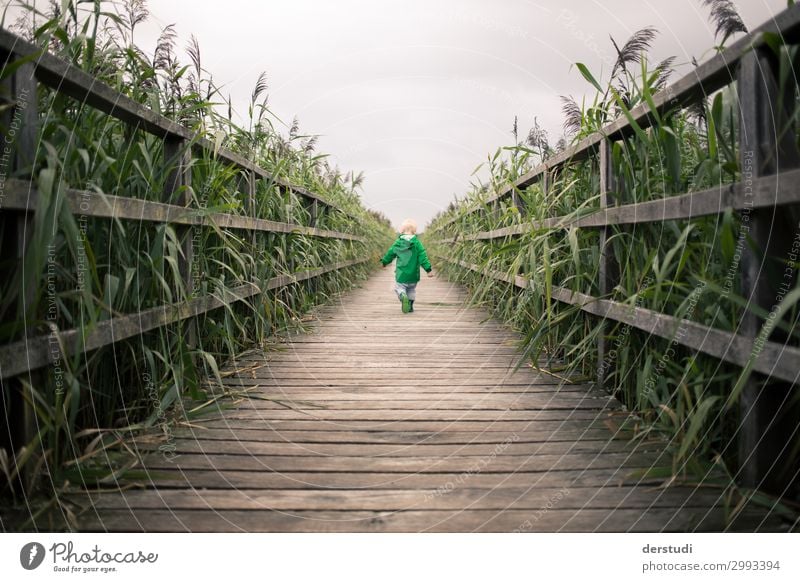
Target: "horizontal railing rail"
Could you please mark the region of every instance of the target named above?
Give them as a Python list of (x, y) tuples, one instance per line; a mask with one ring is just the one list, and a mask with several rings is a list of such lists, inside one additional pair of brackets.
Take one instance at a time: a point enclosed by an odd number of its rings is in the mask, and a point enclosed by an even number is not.
[[(304, 235), (364, 242), (364, 238), (356, 235), (290, 223), (279, 222), (226, 213), (208, 212), (199, 213), (198, 209), (164, 203), (120, 196), (109, 195), (87, 190), (65, 189), (64, 196), (65, 202), (73, 213), (92, 217), (166, 223), (191, 226), (215, 226), (222, 228)], [(39, 197), (39, 193), (31, 181), (8, 179), (6, 184), (3, 208), (31, 212), (35, 211)]]
[[(552, 286), (551, 297), (563, 303), (574, 306), (589, 314), (619, 322), (741, 367), (750, 365), (753, 370), (789, 382), (797, 382), (800, 377), (800, 349), (775, 342), (764, 341), (756, 358), (752, 358), (754, 339), (662, 313), (657, 311), (577, 292), (560, 286)], [(487, 277), (513, 285), (517, 288), (538, 291), (528, 279), (522, 276), (512, 276), (462, 261), (437, 256), (442, 260)]]
[(210, 295), (199, 297), (183, 302), (164, 305), (129, 315), (120, 316), (99, 322), (92, 328), (61, 330), (54, 328), (47, 334), (27, 338), (5, 346), (0, 351), (0, 379), (9, 378), (50, 365), (68, 356), (89, 352), (170, 324), (185, 320), (254, 296), (264, 292), (314, 278), (338, 270), (364, 263), (370, 259), (358, 259), (323, 267), (272, 277), (262, 286), (251, 283), (245, 283), (225, 291), (223, 296)]
[(485, 240), (521, 235), (542, 230), (572, 228), (596, 228), (672, 220), (688, 220), (701, 217), (720, 214), (727, 208), (738, 210), (775, 207), (773, 206), (800, 203), (800, 170), (790, 170), (777, 175), (769, 175), (753, 179), (748, 184), (738, 183), (728, 184), (709, 189), (656, 200), (625, 205), (588, 209), (585, 215), (578, 216), (570, 215), (526, 222), (499, 229), (463, 235), (459, 237), (436, 239), (441, 242)]

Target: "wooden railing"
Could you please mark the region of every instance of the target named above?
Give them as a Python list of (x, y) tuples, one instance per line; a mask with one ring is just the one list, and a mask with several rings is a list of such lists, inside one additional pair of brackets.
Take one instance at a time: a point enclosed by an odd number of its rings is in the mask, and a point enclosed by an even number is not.
[[(532, 232), (580, 227), (599, 230), (600, 262), (597, 298), (557, 286), (551, 292), (556, 300), (579, 307), (585, 313), (599, 318), (600, 331), (597, 349), (598, 362), (605, 361), (606, 339), (602, 327), (606, 319), (620, 322), (741, 367), (748, 366), (769, 378), (783, 382), (783, 389), (795, 389), (800, 377), (800, 349), (777, 342), (758, 340), (762, 321), (752, 312), (760, 308), (768, 312), (775, 301), (760, 276), (761, 253), (775, 247), (776, 239), (789, 233), (770, 232), (774, 209), (800, 203), (800, 160), (791, 130), (782, 134), (775, 128), (790, 127), (788, 113), (777, 109), (778, 97), (778, 70), (765, 49), (765, 34), (780, 35), (788, 45), (800, 41), (800, 6), (794, 5), (654, 96), (654, 109), (644, 103), (631, 111), (631, 118), (641, 128), (650, 128), (662, 113), (691, 105), (732, 83), (737, 82), (741, 113), (740, 154), (751, 156), (741, 167), (753, 167), (752, 180), (640, 203), (620, 205), (614, 193), (615, 178), (611, 158), (611, 143), (635, 134), (634, 124), (623, 116), (564, 151), (548, 159), (480, 204), (438, 224), (428, 234), (433, 241), (453, 245), (463, 241), (490, 241)], [(608, 241), (611, 227), (660, 221), (683, 220), (722, 213), (728, 208), (746, 212), (750, 237), (758, 251), (746, 246), (742, 260), (742, 294), (748, 301), (738, 333), (723, 331), (661, 313), (607, 299), (617, 282), (613, 280)], [(477, 233), (461, 233), (454, 229), (467, 215), (484, 210), (511, 196), (524, 221), (526, 212), (520, 192), (538, 182), (546, 195), (553, 172), (577, 162), (598, 158), (600, 177), (600, 207), (590, 214), (555, 217)], [(785, 442), (776, 425), (776, 400), (764, 393), (776, 388), (761, 389), (759, 383), (751, 380), (742, 391), (739, 454), (742, 482), (752, 486), (769, 484)], [(511, 276), (443, 257), (457, 266), (526, 290), (532, 283), (522, 276)]]
[[(39, 369), (67, 356), (95, 350), (169, 324), (185, 320), (272, 289), (311, 279), (368, 261), (364, 259), (345, 261), (331, 266), (276, 276), (260, 284), (245, 282), (221, 295), (193, 296), (192, 266), (194, 250), (188, 227), (211, 227), (256, 232), (295, 234), (365, 243), (365, 239), (354, 234), (317, 228), (318, 217), (325, 209), (355, 218), (343, 209), (306, 189), (286, 181), (236, 153), (220, 147), (183, 126), (149, 109), (82, 71), (5, 30), (0, 29), (0, 67), (26, 60), (5, 83), (10, 106), (23, 97), (27, 103), (24, 108), (13, 108), (6, 112), (7, 120), (16, 112), (22, 121), (16, 126), (10, 171), (32, 166), (36, 152), (37, 113), (36, 108), (37, 83), (91, 107), (135, 128), (164, 139), (164, 167), (170, 174), (160, 202), (72, 189), (65, 192), (65, 204), (73, 213), (98, 218), (173, 224), (179, 227), (182, 249), (179, 268), (189, 299), (102, 321), (89, 330), (75, 329), (63, 330), (53, 329), (48, 335), (30, 336), (0, 348), (0, 379), (8, 379)], [(213, 212), (198, 213), (189, 196), (191, 181), (191, 157), (200, 148), (216, 160), (236, 168), (242, 175), (244, 208), (254, 215), (257, 181), (262, 180), (307, 201), (311, 225), (302, 225), (272, 221), (255, 217)], [(0, 217), (6, 237), (1, 258), (12, 263), (24, 255), (39, 195), (33, 180), (7, 179), (3, 185)], [(31, 297), (23, 297), (22, 302), (29, 302)]]

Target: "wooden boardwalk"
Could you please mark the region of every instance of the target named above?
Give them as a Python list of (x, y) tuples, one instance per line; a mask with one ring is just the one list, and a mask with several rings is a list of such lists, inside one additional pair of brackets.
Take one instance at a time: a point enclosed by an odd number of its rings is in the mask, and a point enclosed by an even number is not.
[[(150, 478), (142, 486), (79, 497), (81, 529), (119, 531), (682, 531), (726, 529), (725, 514), (715, 489), (661, 488), (637, 481), (634, 470), (670, 463), (655, 444), (635, 449), (612, 431), (621, 413), (617, 402), (585, 385), (564, 384), (557, 378), (526, 367), (514, 373), (517, 336), (479, 309), (463, 307), (463, 290), (441, 279), (422, 279), (415, 313), (403, 315), (391, 291), (392, 271), (387, 268), (334, 304), (322, 309), (311, 333), (296, 336), (279, 351), (245, 354), (225, 382), (248, 389), (248, 396), (173, 433), (179, 457), (171, 461), (156, 453), (145, 459)], [(736, 525), (751, 531), (760, 529), (760, 516), (744, 516)]]

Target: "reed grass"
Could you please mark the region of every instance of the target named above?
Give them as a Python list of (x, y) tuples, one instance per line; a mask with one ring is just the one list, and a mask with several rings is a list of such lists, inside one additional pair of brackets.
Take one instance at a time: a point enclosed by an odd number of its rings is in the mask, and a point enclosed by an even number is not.
[[(510, 276), (522, 275), (532, 282), (532, 289), (522, 290), (449, 263), (446, 275), (470, 287), (472, 301), (487, 305), (524, 334), (525, 361), (547, 359), (562, 373), (584, 380), (597, 380), (599, 368), (607, 372), (604, 385), (636, 415), (631, 427), (636, 437), (666, 439), (670, 455), (648, 472), (648, 476), (718, 483), (735, 489), (738, 386), (748, 372), (683, 347), (670, 352), (670, 342), (610, 320), (604, 332), (614, 355), (597, 362), (598, 320), (551, 297), (554, 285), (598, 297), (599, 234), (597, 229), (527, 229), (521, 235), (485, 240), (463, 240), (466, 235), (561, 216), (577, 216), (600, 209), (598, 161), (594, 159), (566, 164), (552, 174), (548, 192), (537, 182), (518, 194), (527, 212), (522, 215), (509, 195), (493, 205), (488, 198), (555, 153), (589, 135), (643, 103), (652, 103), (653, 96), (667, 85), (674, 60), (651, 65), (646, 54), (657, 31), (644, 28), (621, 46), (614, 43), (619, 58), (609, 78), (601, 82), (584, 64), (576, 67), (596, 94), (580, 103), (563, 97), (566, 135), (552, 148), (540, 130), (532, 131), (534, 139), (497, 150), (484, 164), (485, 181), (477, 180), (472, 189), (428, 225), (430, 252), (453, 261), (461, 261)], [(746, 237), (737, 214), (728, 209), (718, 216), (610, 228), (609, 243), (618, 283), (605, 297), (725, 330), (737, 331), (746, 301), (740, 294), (738, 258)], [(648, 201), (734, 182), (740, 179), (738, 113), (734, 86), (713, 93), (693, 107), (656, 114), (653, 126), (645, 130), (635, 125), (633, 135), (613, 143), (614, 198), (620, 204)], [(786, 345), (799, 345), (798, 306), (794, 296), (785, 306), (780, 325)], [(791, 71), (799, 50), (774, 38), (771, 47), (780, 63), (782, 83), (796, 83)], [(742, 28), (730, 23), (719, 28), (723, 41)], [(791, 440), (795, 461), (787, 465), (786, 471), (796, 464), (800, 441)], [(796, 101), (792, 110), (795, 123), (799, 112)], [(800, 405), (796, 391), (792, 407)], [(798, 95), (794, 84), (789, 94)]]
[[(361, 176), (343, 174), (315, 150), (315, 138), (301, 135), (296, 122), (283, 133), (269, 106), (265, 76), (258, 77), (249, 105), (247, 128), (234, 123), (232, 108), (202, 64), (199, 44), (193, 40), (188, 49), (189, 64), (180, 62), (173, 27), (166, 27), (152, 55), (136, 45), (136, 27), (148, 17), (145, 2), (86, 2), (66, 0), (41, 13), (28, 6), (27, 17), (14, 25), (13, 30), (131, 98), (192, 129), (196, 135), (230, 149), (268, 170), (276, 178), (304, 187), (346, 211), (320, 210), (316, 227), (364, 236), (366, 242), (194, 226), (188, 233), (170, 224), (98, 219), (74, 214), (65, 207), (63, 192), (67, 187), (161, 202), (172, 163), (164, 163), (164, 141), (55, 92), (40, 87), (37, 97), (39, 116), (37, 158), (30, 174), (41, 196), (23, 265), (5, 265), (0, 283), (0, 342), (8, 343), (28, 334), (46, 333), (53, 328), (90, 330), (98, 323), (116, 316), (205, 295), (223, 296), (243, 282), (262, 284), (273, 277), (364, 257), (376, 260), (253, 296), (183, 323), (176, 323), (88, 353), (70, 356), (60, 363), (59, 375), (49, 368), (20, 379), (35, 415), (36, 435), (19, 450), (1, 449), (3, 506), (25, 512), (37, 496), (50, 500), (66, 484), (89, 486), (113, 481), (119, 464), (112, 462), (107, 447), (143, 428), (168, 431), (171, 423), (216, 397), (210, 388), (226, 360), (300, 323), (304, 312), (363, 281), (394, 234), (384, 216), (365, 209), (360, 200)], [(192, 153), (190, 206), (198, 213), (223, 212), (309, 226), (311, 207), (299, 197), (264, 179), (257, 183), (254, 208), (247, 208), (242, 190), (244, 174), (206, 150)], [(193, 290), (187, 289), (179, 269), (182, 237), (191, 236), (194, 242)], [(20, 309), (22, 288), (34, 290), (26, 312)], [(187, 343), (187, 327), (193, 327), (197, 345)], [(183, 405), (188, 397), (198, 402), (188, 408)], [(15, 397), (4, 389), (4, 399)]]

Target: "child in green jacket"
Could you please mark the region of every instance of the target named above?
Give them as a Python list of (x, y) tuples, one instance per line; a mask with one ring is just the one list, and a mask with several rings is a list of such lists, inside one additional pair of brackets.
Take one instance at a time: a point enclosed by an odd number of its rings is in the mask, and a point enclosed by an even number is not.
[(401, 302), (401, 308), (403, 313), (413, 312), (413, 306), (416, 294), (416, 286), (420, 279), (420, 266), (426, 271), (429, 277), (433, 277), (432, 268), (425, 249), (416, 236), (417, 226), (415, 221), (408, 219), (403, 222), (398, 237), (382, 259), (380, 263), (385, 267), (396, 258), (395, 279), (395, 291)]

